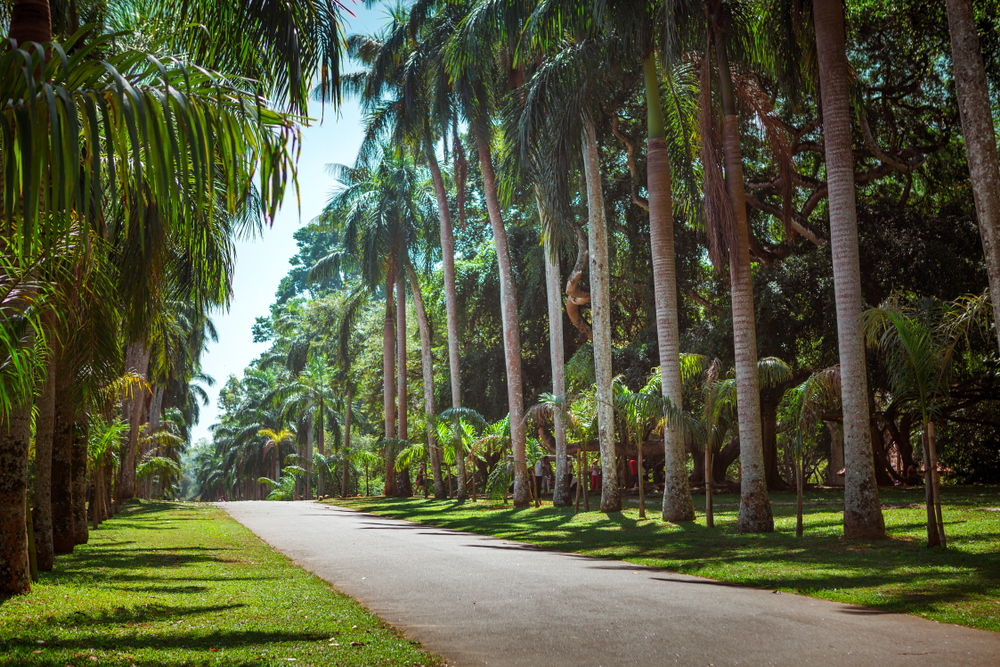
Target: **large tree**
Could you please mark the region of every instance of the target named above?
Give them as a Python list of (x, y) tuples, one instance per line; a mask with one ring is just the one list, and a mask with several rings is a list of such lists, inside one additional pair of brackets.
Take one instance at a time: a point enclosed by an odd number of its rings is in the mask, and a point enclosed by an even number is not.
[(996, 334), (1000, 339), (1000, 164), (998, 160), (994, 120), (990, 95), (971, 0), (947, 0), (948, 21), (950, 30), (955, 83), (970, 177), (988, 273)]
[(858, 242), (850, 97), (843, 8), (841, 0), (816, 0), (813, 5), (820, 78), (827, 182), (829, 191), (830, 237), (833, 260), (841, 381), (845, 475), (844, 534), (850, 539), (870, 539), (884, 537), (885, 531), (875, 476), (872, 452), (865, 346), (861, 320), (862, 300)]

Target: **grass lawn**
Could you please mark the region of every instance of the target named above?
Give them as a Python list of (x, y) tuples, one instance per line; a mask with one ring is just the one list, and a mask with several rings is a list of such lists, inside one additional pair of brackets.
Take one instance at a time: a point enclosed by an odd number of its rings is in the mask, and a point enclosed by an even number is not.
[(889, 540), (863, 543), (842, 540), (842, 491), (816, 490), (806, 495), (804, 539), (795, 538), (795, 494), (771, 493), (776, 529), (772, 535), (741, 535), (736, 532), (739, 496), (716, 495), (716, 529), (706, 529), (702, 512), (704, 496), (695, 496), (698, 522), (683, 525), (665, 524), (659, 517), (659, 496), (647, 498), (647, 520), (638, 521), (638, 498), (628, 497), (622, 514), (579, 513), (545, 504), (540, 508), (517, 510), (481, 501), (477, 503), (412, 499), (361, 498), (329, 501), (371, 513), (534, 544), (552, 549), (617, 559), (750, 586), (792, 592), (1000, 632), (1000, 487), (941, 487), (948, 550), (926, 548), (926, 521), (922, 489), (885, 489), (881, 493)]
[(124, 512), (90, 533), (90, 544), (78, 546), (72, 555), (57, 557), (55, 571), (44, 573), (29, 595), (0, 598), (0, 665), (49, 665), (53, 666), (130, 665), (440, 665), (444, 662), (407, 640), (353, 600), (332, 590), (325, 582), (299, 568), (219, 510), (201, 504), (145, 503), (127, 506)]

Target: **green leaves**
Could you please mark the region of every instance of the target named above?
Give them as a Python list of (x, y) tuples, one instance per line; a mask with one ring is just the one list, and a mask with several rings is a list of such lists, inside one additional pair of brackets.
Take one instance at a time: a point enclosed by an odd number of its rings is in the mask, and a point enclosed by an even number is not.
[(45, 45), (55, 56), (46, 60), (42, 48), (9, 48), (0, 55), (0, 86), (4, 101), (0, 109), (0, 169), (5, 175), (1, 202), (5, 235), (19, 257), (30, 257), (65, 234), (74, 220), (81, 219), (97, 229), (103, 225), (98, 216), (107, 202), (122, 200), (134, 216), (142, 217), (149, 206), (183, 230), (190, 231), (192, 209), (211, 213), (217, 204), (232, 214), (257, 183), (264, 215), (273, 218), (292, 173), (293, 152), (298, 139), (292, 117), (270, 110), (264, 100), (241, 89), (221, 74), (175, 61), (163, 62), (136, 50), (113, 54), (113, 35), (103, 35), (83, 44), (80, 37), (96, 26), (86, 26), (66, 43)]

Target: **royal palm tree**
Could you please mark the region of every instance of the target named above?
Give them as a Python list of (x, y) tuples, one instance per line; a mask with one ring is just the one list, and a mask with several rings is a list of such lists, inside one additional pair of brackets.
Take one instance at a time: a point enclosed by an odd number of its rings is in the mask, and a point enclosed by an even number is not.
[(998, 159), (991, 99), (971, 0), (946, 0), (952, 49), (955, 84), (963, 135), (980, 232), (983, 244), (994, 312), (996, 335), (1000, 338), (1000, 165)]
[[(358, 153), (367, 154), (389, 138), (397, 145), (410, 147), (416, 157), (426, 164), (431, 174), (440, 224), (439, 229), (447, 322), (450, 380), (453, 408), (461, 407), (461, 388), (457, 296), (455, 288), (454, 246), (453, 228), (445, 182), (436, 154), (435, 130), (446, 136), (449, 122), (454, 119), (447, 79), (439, 53), (452, 25), (451, 14), (446, 7), (429, 16), (425, 13), (409, 14), (397, 7), (390, 23), (379, 37), (352, 36), (349, 42), (352, 54), (368, 65), (368, 71), (348, 77), (347, 86), (360, 91), (363, 105), (368, 115), (365, 139)], [(464, 485), (464, 461), (459, 459), (459, 500), (467, 497)], [(435, 488), (440, 489), (440, 480), (436, 478)]]
[(494, 239), (500, 276), (500, 299), (514, 472), (514, 489), (513, 500), (515, 507), (525, 507), (531, 502), (526, 463), (526, 443), (521, 350), (516, 285), (506, 228), (501, 207), (491, 148), (494, 117), (495, 91), (503, 88), (505, 83), (494, 58), (494, 48), (512, 55), (516, 44), (509, 39), (510, 32), (497, 31), (497, 8), (481, 2), (470, 9), (445, 47), (448, 68), (457, 100), (475, 142), (483, 184), (483, 193)]
[(845, 40), (844, 12), (841, 0), (816, 0), (813, 7), (819, 66), (830, 219), (830, 243), (832, 249), (841, 376), (844, 438), (845, 488), (844, 535), (853, 539), (874, 539), (884, 537), (885, 529), (875, 475), (870, 426), (865, 348), (861, 326), (862, 300), (855, 193), (853, 148), (851, 124), (851, 96)]

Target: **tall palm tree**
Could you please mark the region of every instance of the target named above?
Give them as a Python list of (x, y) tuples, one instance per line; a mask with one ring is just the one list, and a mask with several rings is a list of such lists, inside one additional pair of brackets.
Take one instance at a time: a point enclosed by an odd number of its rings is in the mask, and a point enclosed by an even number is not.
[[(408, 260), (406, 268), (410, 284), (417, 318), (421, 345), (421, 364), (423, 376), (424, 413), (427, 435), (427, 444), (434, 483), (434, 494), (436, 499), (441, 499), (445, 496), (440, 472), (439, 449), (436, 439), (434, 396), (433, 362), (431, 352), (431, 332), (429, 320), (425, 309), (418, 278), (411, 264)], [(464, 466), (459, 466), (460, 501), (464, 492)]]
[(446, 47), (448, 67), (457, 99), (475, 142), (483, 184), (483, 192), (495, 244), (500, 276), (500, 297), (514, 473), (514, 487), (513, 502), (515, 507), (526, 507), (531, 502), (526, 461), (526, 441), (521, 350), (516, 286), (506, 228), (501, 207), (491, 148), (494, 92), (504, 86), (493, 55), (494, 48), (513, 53), (514, 45), (508, 42), (501, 43), (495, 39), (496, 15), (488, 2), (471, 7)]
[[(451, 13), (446, 6), (435, 13), (418, 12), (411, 14), (397, 6), (393, 13), (393, 19), (379, 37), (352, 36), (349, 42), (352, 54), (368, 65), (368, 70), (347, 79), (348, 90), (358, 89), (368, 116), (365, 139), (359, 152), (363, 154), (375, 150), (378, 144), (390, 137), (396, 144), (411, 147), (416, 156), (426, 164), (431, 174), (440, 224), (439, 231), (445, 294), (452, 407), (461, 407), (461, 389), (457, 294), (455, 289), (454, 240), (452, 220), (445, 183), (437, 157), (434, 135), (436, 125), (441, 135), (447, 135), (449, 120), (453, 119), (450, 91), (441, 59), (437, 56), (453, 25)], [(465, 499), (464, 461), (459, 459), (458, 498)]]
[[(6, 258), (16, 257), (20, 266), (28, 266), (42, 245), (66, 238), (51, 226), (76, 219), (76, 210), (87, 227), (98, 227), (96, 216), (105, 201), (127, 201), (140, 228), (146, 211), (154, 207), (174, 221), (190, 210), (211, 208), (219, 182), (208, 172), (210, 164), (229, 193), (226, 202), (232, 210), (259, 168), (264, 177), (258, 181), (263, 213), (273, 216), (292, 167), (292, 157), (287, 141), (292, 133), (291, 121), (272, 111), (257, 96), (229, 88), (224, 77), (207, 70), (158, 63), (114, 48), (110, 37), (93, 31), (46, 50), (11, 49), (2, 54), (4, 71), (12, 72), (7, 91), (10, 99), (26, 101), (33, 114), (15, 114), (9, 105), (7, 125), (17, 130), (5, 135), (0, 155), (6, 173), (14, 169), (24, 177), (12, 179), (4, 203), (3, 249)], [(11, 36), (20, 44), (37, 39), (47, 41), (52, 37), (47, 2), (18, 2), (11, 26)], [(70, 428), (78, 409), (69, 405), (57, 409), (56, 432), (61, 442), (71, 441)], [(30, 103), (39, 79), (53, 86), (55, 106)], [(17, 539), (0, 547), (0, 569), (19, 561)], [(0, 458), (25, 456), (16, 437), (0, 441)], [(27, 581), (15, 573), (11, 580), (12, 592), (27, 590)], [(66, 48), (74, 51), (71, 69), (66, 58), (45, 59), (47, 53), (64, 53)], [(20, 476), (23, 467), (12, 460), (2, 474)], [(29, 156), (19, 147), (23, 141), (34, 146), (29, 158), (11, 162), (14, 155)], [(0, 430), (14, 435), (17, 431), (4, 415)], [(314, 55), (295, 49), (295, 59), (308, 62)], [(11, 514), (23, 520), (23, 506), (17, 500)], [(165, 159), (148, 163), (141, 156), (156, 154)], [(79, 136), (82, 141), (62, 141), (62, 136)], [(50, 211), (41, 210), (42, 201), (53, 203)], [(11, 66), (14, 61), (31, 63), (28, 67)], [(42, 182), (47, 188), (46, 200), (40, 197)], [(80, 171), (84, 153), (90, 166)], [(24, 483), (11, 478), (13, 488)], [(72, 471), (72, 453), (67, 462)]]
[[(718, 269), (727, 261), (729, 266), (737, 381), (740, 440), (741, 496), (738, 530), (742, 532), (773, 532), (773, 517), (767, 493), (762, 437), (753, 292), (737, 100), (731, 66), (730, 51), (750, 51), (745, 17), (739, 13), (743, 6), (718, 0), (710, 0), (703, 8), (686, 1), (668, 7), (668, 32), (696, 45), (699, 34), (706, 42), (701, 75), (701, 159), (704, 171), (705, 215), (708, 229), (710, 257)], [(723, 181), (715, 146), (714, 112), (712, 103), (711, 60), (713, 50), (716, 58), (723, 123), (721, 135), (725, 176)]]
[(813, 7), (819, 66), (830, 218), (830, 241), (832, 249), (840, 362), (844, 436), (845, 488), (844, 535), (853, 539), (872, 539), (884, 537), (885, 529), (875, 475), (870, 429), (866, 361), (861, 319), (862, 301), (855, 193), (850, 97), (842, 0), (816, 0)]
[[(405, 377), (405, 263), (411, 248), (426, 236), (424, 211), (427, 201), (419, 171), (404, 152), (383, 145), (381, 151), (360, 156), (355, 167), (332, 166), (331, 170), (341, 186), (325, 208), (324, 217), (328, 224), (340, 227), (344, 246), (317, 262), (309, 274), (315, 279), (340, 270), (342, 266), (351, 265), (357, 268), (364, 284), (374, 292), (384, 285), (386, 313), (383, 331), (383, 361), (386, 440), (404, 436), (407, 427)], [(386, 493), (410, 495), (408, 470), (396, 473), (390, 452), (386, 458)], [(399, 431), (395, 427), (397, 395), (399, 399), (398, 407)], [(394, 290), (399, 303), (393, 299)]]
[(946, 0), (952, 50), (955, 83), (963, 135), (980, 232), (982, 239), (993, 307), (996, 334), (1000, 339), (1000, 165), (998, 161), (995, 131), (990, 93), (986, 78), (984, 63), (976, 27), (972, 0)]

